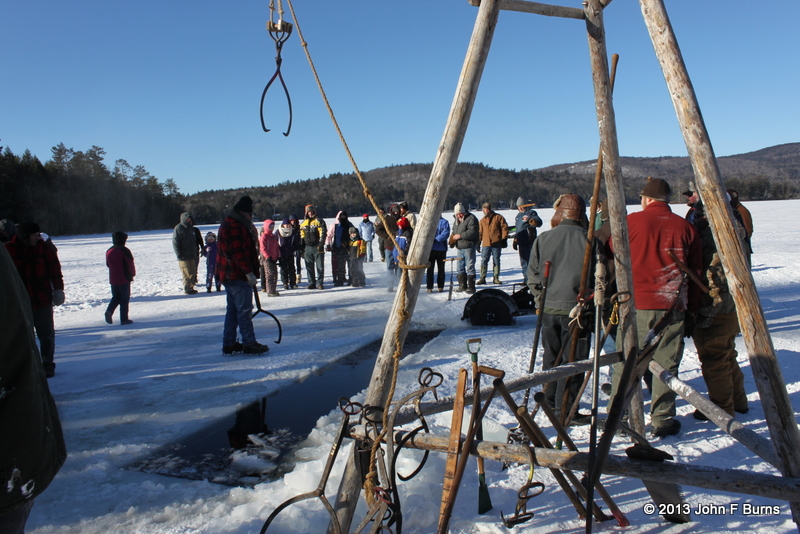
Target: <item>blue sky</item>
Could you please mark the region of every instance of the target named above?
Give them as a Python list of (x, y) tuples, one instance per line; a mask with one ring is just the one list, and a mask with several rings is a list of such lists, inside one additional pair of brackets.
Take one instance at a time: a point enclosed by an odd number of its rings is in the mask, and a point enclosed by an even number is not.
[[(104, 0), (0, 0), (0, 50), (3, 56), (0, 83), (0, 144), (19, 154), (28, 149), (45, 162), (58, 142), (77, 150), (103, 146), (110, 169), (120, 157), (132, 165), (142, 165), (162, 182), (171, 177), (183, 193), (302, 180), (353, 171), (329, 118), (295, 32), (284, 46), (282, 71), (292, 97), (294, 121), (290, 137), (283, 137), (288, 114), (280, 86), (273, 86), (267, 98), (267, 133), (262, 132), (258, 113), (261, 92), (274, 71), (274, 45), (264, 28), (269, 16), (269, 0), (135, 0), (127, 2)], [(466, 0), (293, 0), (297, 17), (331, 104), (360, 169), (434, 160), (477, 12)], [(599, 143), (584, 22), (503, 11), (459, 160), (512, 169), (535, 168), (596, 158)], [(800, 63), (795, 1), (674, 0), (665, 2), (718, 157), (800, 140)], [(684, 156), (687, 152), (637, 1), (614, 0), (605, 10), (609, 54), (621, 54), (614, 99), (621, 156)], [(579, 1), (553, 2), (580, 8)]]

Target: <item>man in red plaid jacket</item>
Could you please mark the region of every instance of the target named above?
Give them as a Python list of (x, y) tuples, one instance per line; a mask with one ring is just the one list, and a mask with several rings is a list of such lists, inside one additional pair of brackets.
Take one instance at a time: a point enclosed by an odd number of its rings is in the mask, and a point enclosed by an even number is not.
[[(242, 352), (246, 354), (262, 354), (268, 351), (268, 347), (256, 341), (252, 320), (252, 303), (253, 289), (257, 282), (257, 274), (259, 270), (259, 263), (256, 249), (257, 233), (252, 223), (253, 201), (249, 196), (243, 196), (228, 213), (219, 230), (216, 273), (220, 282), (225, 286), (227, 297), (227, 307), (223, 331), (223, 354)], [(241, 336), (241, 343), (236, 338), (237, 327)]]
[(28, 292), (31, 302), (35, 330), (40, 343), (40, 350), (45, 372), (48, 378), (54, 376), (55, 370), (54, 356), (55, 344), (55, 332), (53, 316), (53, 307), (63, 304), (65, 299), (63, 277), (56, 249), (52, 242), (43, 240), (38, 224), (34, 222), (19, 223), (17, 234), (5, 245), (13, 260)]

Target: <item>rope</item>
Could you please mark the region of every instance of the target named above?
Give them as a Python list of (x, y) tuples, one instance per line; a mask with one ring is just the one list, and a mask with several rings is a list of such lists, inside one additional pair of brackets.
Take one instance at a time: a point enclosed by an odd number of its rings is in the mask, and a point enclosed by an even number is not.
[[(392, 377), (389, 392), (384, 408), (384, 419), (388, 413), (395, 393), (400, 359), (402, 354), (400, 338), (401, 327), (411, 316), (406, 308), (408, 280), (408, 270), (416, 270), (427, 269), (428, 265), (406, 265), (406, 254), (400, 247), (394, 235), (388, 234), (394, 246), (398, 251), (398, 264), (402, 271), (401, 280), (397, 290), (401, 293), (401, 298), (399, 315), (400, 320), (394, 333), (395, 350), (392, 356)], [(298, 36), (327, 110), (341, 142), (362, 187), (363, 193), (374, 209), (384, 228), (388, 228), (386, 218), (382, 215), (377, 203), (368, 187), (364, 178), (351, 152), (342, 132), (326, 94), (310, 54), (291, 0), (286, 0), (297, 30)], [(369, 471), (366, 476), (364, 484), (367, 501), (371, 505), (375, 503), (374, 491), (378, 477), (376, 468), (377, 458), (377, 452), (388, 430), (383, 426), (379, 435), (372, 444), (370, 455)]]

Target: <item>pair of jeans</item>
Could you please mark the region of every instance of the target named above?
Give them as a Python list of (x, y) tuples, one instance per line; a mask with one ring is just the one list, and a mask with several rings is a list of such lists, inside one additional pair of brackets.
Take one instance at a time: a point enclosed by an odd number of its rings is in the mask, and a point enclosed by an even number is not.
[(481, 261), (482, 271), (487, 269), (488, 264), (490, 256), (492, 258), (493, 266), (495, 269), (499, 271), (500, 265), (500, 259), (502, 248), (498, 246), (483, 246), (481, 252)]
[(457, 274), (466, 274), (469, 276), (475, 276), (476, 274), (475, 266), (476, 260), (476, 251), (475, 246), (463, 249), (457, 249)]
[(252, 304), (253, 288), (245, 281), (234, 280), (223, 282), (226, 290), (227, 306), (223, 331), (223, 347), (230, 347), (236, 342), (237, 327), (241, 336), (241, 344), (246, 345), (256, 342), (252, 319)]

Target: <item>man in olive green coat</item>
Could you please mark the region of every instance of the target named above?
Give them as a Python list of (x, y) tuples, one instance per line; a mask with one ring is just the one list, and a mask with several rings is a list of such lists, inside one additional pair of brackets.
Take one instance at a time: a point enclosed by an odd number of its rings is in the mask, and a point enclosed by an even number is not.
[(0, 320), (5, 332), (0, 338), (0, 488), (0, 532), (11, 534), (22, 533), (35, 497), (46, 489), (66, 459), (66, 450), (56, 406), (49, 390), (43, 365), (35, 341), (30, 299), (6, 247), (0, 247), (0, 309)]
[(185, 211), (181, 216), (179, 224), (175, 226), (173, 233), (173, 248), (178, 260), (181, 273), (184, 292), (188, 295), (196, 294), (198, 290), (195, 290), (198, 255), (198, 246), (193, 228), (194, 224), (192, 215)]

